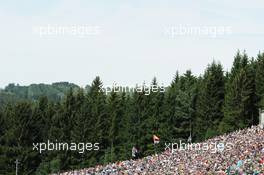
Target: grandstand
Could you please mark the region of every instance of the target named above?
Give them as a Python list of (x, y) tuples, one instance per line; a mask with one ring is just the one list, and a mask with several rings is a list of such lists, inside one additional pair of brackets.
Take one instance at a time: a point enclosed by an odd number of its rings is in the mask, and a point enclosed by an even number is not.
[(213, 145), (216, 143), (223, 145), (231, 144), (232, 146), (230, 150), (223, 147), (215, 152), (213, 152), (209, 149), (198, 150), (194, 149), (172, 151), (168, 149), (160, 154), (149, 156), (136, 160), (128, 160), (109, 164), (104, 166), (100, 165), (93, 167), (80, 170), (75, 170), (67, 172), (59, 173), (63, 175), (86, 175), (91, 174), (116, 175), (120, 174), (127, 175), (152, 174), (159, 174), (163, 175), (165, 174), (186, 175), (184, 174), (203, 175), (213, 174), (220, 175), (234, 175), (236, 174), (264, 175), (264, 130), (259, 126), (252, 126), (252, 127), (212, 138), (202, 143), (202, 144)]

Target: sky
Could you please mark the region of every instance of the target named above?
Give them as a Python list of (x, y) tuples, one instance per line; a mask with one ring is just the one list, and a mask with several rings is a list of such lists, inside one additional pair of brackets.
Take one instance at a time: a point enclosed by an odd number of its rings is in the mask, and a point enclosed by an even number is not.
[(167, 0), (98, 0), (94, 1), (88, 0), (47, 0), (43, 1), (29, 0), (9, 0), (0, 2), (0, 88), (4, 87), (10, 83), (17, 83), (21, 85), (28, 85), (34, 83), (49, 83), (63, 81), (68, 81), (83, 86), (90, 84), (96, 76), (100, 76), (105, 86), (115, 84), (131, 86), (145, 82), (149, 84), (155, 75), (160, 83), (166, 85), (171, 82), (177, 70), (182, 73), (189, 69), (196, 75), (202, 74), (208, 64), (214, 60), (220, 62), (226, 71), (230, 69), (235, 55), (238, 50), (245, 50), (250, 57), (256, 57), (259, 51), (263, 52), (264, 30), (263, 16), (264, 0), (221, 0), (197, 0), (193, 1)]

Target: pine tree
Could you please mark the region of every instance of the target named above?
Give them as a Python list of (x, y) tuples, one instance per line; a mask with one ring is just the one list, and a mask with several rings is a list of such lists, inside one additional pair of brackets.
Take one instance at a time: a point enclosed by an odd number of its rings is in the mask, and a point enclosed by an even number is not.
[(96, 152), (94, 156), (97, 158), (97, 162), (103, 163), (104, 161), (105, 152), (109, 144), (108, 131), (109, 133), (110, 121), (108, 114), (107, 116), (106, 107), (106, 96), (104, 92), (102, 91), (103, 85), (99, 77), (96, 77), (91, 86), (90, 91), (88, 94), (88, 98), (90, 107), (90, 116), (93, 124), (94, 125), (90, 127), (94, 130), (92, 132), (94, 136), (93, 137), (91, 141), (91, 142), (100, 144), (100, 150)]
[(264, 53), (259, 53), (257, 57), (257, 64), (256, 68), (257, 66), (256, 73), (256, 92), (258, 99), (257, 98), (258, 102), (258, 107), (264, 109)]
[(183, 140), (187, 141), (187, 139), (190, 135), (191, 133), (192, 123), (194, 122), (194, 118), (195, 104), (197, 94), (196, 89), (197, 81), (195, 77), (192, 74), (190, 70), (188, 70), (184, 75), (180, 77), (178, 95), (176, 98), (176, 111), (175, 116), (177, 121), (175, 122), (176, 130), (177, 140)]
[(237, 129), (246, 127), (256, 123), (256, 118), (257, 110), (256, 106), (255, 83), (255, 74), (254, 67), (253, 63), (248, 61), (248, 57), (244, 52), (243, 55), (238, 55), (239, 59), (235, 59), (235, 61), (232, 69), (231, 74), (226, 87), (226, 92), (224, 110), (224, 117), (218, 129), (222, 132), (228, 132)]
[[(85, 89), (72, 87), (65, 95), (63, 99), (53, 102), (54, 96), (42, 97), (37, 100), (34, 94), (29, 95), (35, 100), (29, 101), (18, 101), (14, 100), (9, 104), (4, 102), (0, 109), (0, 174), (14, 175), (14, 162), (17, 158), (20, 162), (19, 173), (24, 174), (44, 174), (57, 173), (63, 170), (84, 168), (113, 161), (131, 159), (131, 150), (133, 146), (138, 146), (143, 156), (149, 155), (164, 149), (164, 142), (176, 142), (180, 140), (186, 141), (191, 132), (194, 141), (199, 141), (223, 133), (250, 126), (258, 123), (258, 108), (264, 108), (264, 53), (258, 55), (257, 60), (249, 59), (246, 53), (237, 52), (231, 71), (225, 74), (220, 63), (213, 62), (207, 68), (202, 76), (196, 77), (189, 71), (182, 75), (177, 72), (170, 86), (165, 88), (166, 92), (161, 92), (161, 88), (156, 88), (155, 92), (146, 88), (145, 82), (142, 86), (137, 86), (135, 92), (106, 94), (103, 90), (103, 84), (99, 77), (96, 77), (91, 86)], [(100, 151), (86, 151), (81, 154), (77, 151), (47, 151), (40, 154), (32, 149), (33, 143), (46, 142), (48, 141), (60, 143), (99, 143)], [(152, 138), (153, 133), (161, 138), (159, 146), (154, 148)], [(19, 91), (20, 87), (13, 85), (9, 85), (9, 92)], [(17, 94), (27, 94), (27, 87), (21, 87), (21, 91)], [(155, 77), (151, 84), (152, 88), (159, 85)], [(32, 87), (29, 92), (32, 93)]]
[(154, 147), (152, 137), (155, 133), (155, 135), (159, 135), (162, 133), (162, 129), (160, 123), (162, 119), (164, 103), (164, 94), (159, 84), (158, 83), (156, 78), (154, 77), (151, 84), (148, 88), (151, 88), (147, 91), (151, 91), (150, 92), (148, 96), (147, 94), (145, 98), (147, 102), (145, 107), (146, 111), (146, 115), (147, 117), (144, 122), (145, 122), (145, 135), (141, 136), (144, 138), (144, 143), (147, 147), (147, 151), (145, 151), (145, 154), (150, 155), (148, 154), (153, 154), (158, 151), (158, 147)]
[(164, 142), (173, 142), (175, 137), (175, 123), (177, 122), (175, 118), (176, 108), (177, 102), (176, 100), (178, 95), (178, 91), (179, 87), (178, 86), (180, 79), (179, 73), (177, 71), (174, 79), (169, 87), (168, 87), (165, 95), (164, 113), (161, 118), (161, 138), (163, 138)]
[(196, 90), (197, 82), (196, 78), (192, 75), (191, 71), (188, 70), (183, 76), (179, 76), (178, 72), (177, 72), (173, 81), (166, 94), (165, 99), (166, 101), (164, 107), (164, 115), (161, 120), (162, 124), (161, 124), (163, 132), (162, 137), (164, 137), (166, 142), (177, 142), (181, 140), (186, 140), (190, 136), (192, 125), (194, 121), (195, 103), (197, 94)]
[(0, 127), (1, 125), (0, 130), (0, 144), (1, 142), (1, 138), (4, 134), (7, 128), (6, 128), (4, 116), (3, 115), (1, 110), (0, 113)]
[(108, 107), (108, 114), (109, 114), (111, 119), (111, 123), (109, 132), (110, 154), (110, 160), (108, 161), (116, 161), (118, 158), (118, 153), (120, 148), (117, 146), (122, 142), (119, 140), (120, 134), (120, 126), (121, 119), (120, 102), (120, 98), (118, 94), (116, 92), (112, 91), (109, 98)]
[(199, 90), (197, 102), (197, 107), (196, 116), (195, 127), (196, 139), (201, 140), (217, 135), (217, 128), (219, 124), (223, 117), (223, 109), (225, 85), (225, 79), (223, 73), (223, 69), (221, 65), (214, 62), (208, 66), (200, 83), (199, 84)]
[[(73, 122), (74, 120), (73, 126), (71, 130), (71, 142), (74, 143), (85, 143), (83, 144), (89, 143), (89, 133), (87, 132), (88, 128), (89, 125), (86, 125), (90, 122), (87, 122), (88, 116), (88, 110), (89, 106), (86, 103), (85, 97), (83, 89), (78, 89), (77, 94), (74, 95), (75, 100), (75, 112)], [(83, 150), (72, 151), (71, 166), (71, 168), (74, 169), (80, 168), (84, 168), (87, 162), (85, 162), (86, 157), (88, 153), (84, 150), (81, 153), (79, 152)]]
[(143, 89), (143, 87), (146, 84), (142, 84), (144, 85), (135, 87), (139, 90), (135, 90), (132, 96), (132, 105), (131, 103), (133, 110), (130, 112), (132, 112), (130, 122), (131, 120), (131, 128), (132, 126), (131, 133), (131, 141), (133, 146), (138, 146), (141, 152), (144, 153), (147, 149), (147, 143), (145, 135), (146, 135), (147, 122), (146, 122), (148, 117), (147, 115), (147, 111), (146, 107), (148, 102), (147, 100), (148, 100)]
[(2, 111), (0, 111), (0, 127), (1, 125), (0, 130), (0, 174), (3, 174), (7, 172), (5, 172), (6, 166), (5, 167), (7, 159), (5, 156), (4, 153), (4, 148), (5, 150), (4, 146), (3, 137), (6, 132), (7, 132), (6, 123), (4, 117), (2, 113)]
[(6, 114), (5, 118), (8, 117), (8, 124), (7, 122), (8, 129), (2, 138), (5, 143), (3, 150), (3, 155), (9, 158), (5, 163), (5, 172), (6, 174), (10, 173), (14, 173), (13, 163), (17, 158), (21, 162), (20, 171), (25, 174), (29, 174), (36, 170), (41, 160), (38, 152), (32, 151), (32, 143), (37, 143), (38, 134), (37, 129), (39, 126), (37, 125), (36, 118), (34, 118), (32, 108), (32, 104), (25, 102), (19, 102), (12, 107), (6, 107), (8, 108), (5, 114)]
[[(62, 112), (63, 113), (59, 114), (61, 119), (60, 118), (60, 123), (62, 135), (60, 141), (62, 143), (66, 143), (70, 144), (72, 140), (72, 130), (76, 121), (76, 110), (77, 112), (76, 103), (77, 105), (76, 101), (72, 87), (67, 93), (66, 96), (63, 101), (62, 106)], [(71, 162), (73, 155), (73, 153), (69, 150), (62, 150), (59, 155), (60, 163), (61, 170), (70, 169), (71, 167)]]
[(120, 142), (119, 143), (119, 160), (123, 160), (130, 159), (131, 157), (131, 150), (133, 146), (131, 139), (131, 138), (133, 134), (131, 131), (132, 131), (131, 118), (130, 118), (132, 113), (131, 112), (131, 98), (130, 94), (126, 94), (124, 91), (121, 96), (120, 103), (120, 115), (119, 132), (118, 137)]

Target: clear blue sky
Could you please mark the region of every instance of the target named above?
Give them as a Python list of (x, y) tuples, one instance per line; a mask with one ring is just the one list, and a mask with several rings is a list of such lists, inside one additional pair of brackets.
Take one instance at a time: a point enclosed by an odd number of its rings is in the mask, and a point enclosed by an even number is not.
[[(264, 0), (258, 0), (221, 0), (199, 0), (193, 1), (187, 0), (183, 1), (175, 0), (111, 0), (98, 0), (94, 1), (86, 0), (48, 0), (44, 1), (28, 0), (9, 0), (0, 2), (0, 19), (1, 23), (0, 32), (0, 87), (4, 87), (9, 83), (18, 83), (22, 85), (27, 85), (33, 83), (50, 83), (60, 81), (68, 81), (81, 85), (90, 84), (96, 75), (100, 76), (106, 85), (111, 85), (114, 81), (121, 85), (133, 85), (146, 81), (148, 84), (155, 75), (160, 83), (169, 84), (177, 69), (182, 73), (189, 68), (197, 75), (202, 74), (207, 64), (215, 60), (220, 61), (226, 70), (230, 69), (235, 51), (245, 49), (250, 56), (256, 56), (259, 51), (263, 51), (264, 31), (263, 19), (264, 15)], [(100, 30), (99, 34), (82, 37), (69, 35), (59, 36), (52, 35), (41, 37), (34, 32), (34, 28), (47, 25), (56, 26), (98, 26)], [(224, 35), (213, 37), (209, 35), (188, 35), (171, 37), (165, 32), (168, 27), (178, 27), (180, 26), (197, 27), (224, 26), (230, 28), (232, 32)]]

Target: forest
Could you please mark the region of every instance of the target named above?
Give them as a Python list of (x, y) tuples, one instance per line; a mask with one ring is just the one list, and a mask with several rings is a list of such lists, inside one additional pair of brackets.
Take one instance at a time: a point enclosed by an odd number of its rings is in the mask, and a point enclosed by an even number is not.
[[(208, 65), (202, 75), (196, 76), (189, 70), (182, 74), (176, 72), (170, 84), (165, 91), (151, 92), (148, 96), (143, 92), (124, 93), (113, 92), (106, 94), (100, 90), (103, 86), (103, 82), (98, 76), (85, 89), (70, 83), (48, 85), (20, 86), (11, 84), (0, 91), (0, 174), (11, 175), (15, 174), (15, 161), (19, 160), (19, 174), (35, 174), (39, 175), (60, 172), (67, 170), (85, 168), (99, 164), (104, 164), (121, 160), (131, 159), (131, 150), (134, 145), (138, 146), (143, 157), (164, 150), (165, 142), (177, 142), (181, 140), (187, 140), (191, 133), (193, 142), (198, 142), (219, 135), (258, 124), (259, 109), (264, 108), (264, 53), (260, 53), (254, 58), (248, 56), (246, 52), (239, 51), (235, 54), (232, 68), (227, 72), (220, 62), (214, 61)], [(56, 142), (77, 143), (99, 143), (101, 148), (97, 151), (88, 151), (81, 153), (77, 151), (45, 151), (41, 153), (33, 149), (33, 143), (47, 142), (47, 140)], [(153, 134), (158, 135), (161, 141), (155, 148), (152, 139)], [(154, 76), (151, 85), (159, 85), (158, 81)]]

